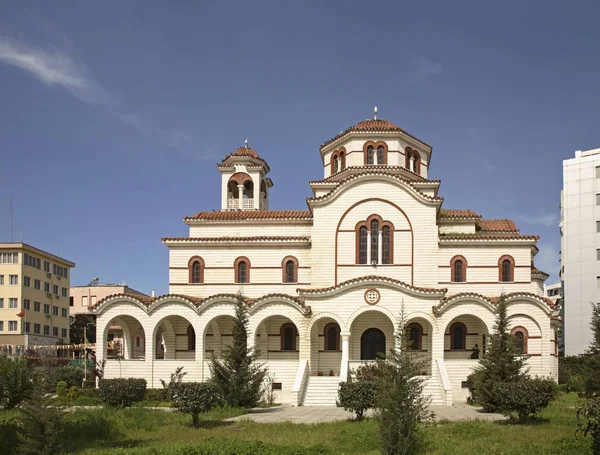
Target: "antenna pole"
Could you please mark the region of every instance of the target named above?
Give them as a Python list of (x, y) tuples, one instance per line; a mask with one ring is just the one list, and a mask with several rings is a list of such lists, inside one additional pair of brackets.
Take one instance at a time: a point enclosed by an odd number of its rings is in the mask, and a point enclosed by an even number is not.
[(11, 242), (15, 241), (14, 240), (14, 220), (13, 209), (12, 192), (10, 195), (10, 209), (11, 229)]

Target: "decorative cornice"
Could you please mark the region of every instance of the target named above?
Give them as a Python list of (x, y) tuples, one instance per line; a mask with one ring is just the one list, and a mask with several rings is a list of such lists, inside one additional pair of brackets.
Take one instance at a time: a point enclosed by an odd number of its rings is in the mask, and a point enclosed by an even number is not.
[(311, 240), (310, 237), (298, 236), (255, 236), (251, 237), (166, 237), (161, 239), (162, 243), (167, 245), (198, 244), (208, 245), (213, 244), (221, 245), (233, 243), (238, 244), (303, 244), (310, 245)]
[(325, 179), (319, 180), (313, 180), (309, 181), (309, 185), (320, 185), (330, 183), (335, 183), (345, 179), (350, 175), (361, 174), (372, 174), (376, 175), (384, 171), (390, 174), (397, 175), (404, 174), (415, 179), (414, 184), (423, 183), (435, 184), (439, 185), (442, 181), (438, 180), (429, 180), (422, 176), (402, 166), (386, 165), (364, 165), (360, 166), (348, 166), (343, 170), (331, 175)]
[[(441, 299), (440, 304), (432, 306), (432, 312), (437, 316), (447, 309), (447, 307), (457, 302), (468, 299), (473, 299), (488, 305), (493, 309), (496, 307), (502, 296), (493, 297), (485, 296), (481, 294), (472, 292), (462, 292)], [(504, 298), (507, 304), (507, 305), (520, 298), (527, 298), (536, 301), (541, 305), (544, 305), (546, 313), (550, 316), (556, 307), (550, 299), (528, 292), (514, 292), (512, 293), (504, 294)]]
[(258, 220), (263, 221), (280, 220), (284, 221), (291, 220), (312, 220), (312, 215), (310, 211), (306, 210), (236, 210), (234, 211), (223, 211), (201, 212), (189, 217), (184, 217), (184, 222), (215, 221), (225, 221), (229, 222), (234, 221)]

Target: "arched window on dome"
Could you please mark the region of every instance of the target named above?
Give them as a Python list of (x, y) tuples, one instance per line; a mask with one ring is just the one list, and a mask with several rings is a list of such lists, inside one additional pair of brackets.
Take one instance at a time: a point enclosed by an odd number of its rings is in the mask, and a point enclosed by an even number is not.
[(371, 253), (370, 257), (371, 263), (379, 263), (378, 257), (379, 251), (379, 220), (373, 219), (370, 224), (371, 249)]
[(375, 164), (375, 150), (373, 146), (371, 145), (370, 144), (367, 148), (367, 164), (371, 165), (374, 164)]
[(500, 258), (498, 262), (499, 270), (499, 282), (514, 282), (514, 259), (510, 255), (505, 255)]
[(390, 226), (384, 225), (381, 230), (382, 234), (382, 264), (391, 264), (392, 251), (391, 250), (391, 230)]
[(368, 230), (366, 226), (362, 226), (359, 228), (358, 251), (358, 264), (367, 264), (368, 236)]
[(385, 149), (383, 145), (379, 145), (377, 148), (377, 164), (384, 164), (385, 162)]
[(244, 257), (240, 257), (236, 259), (234, 264), (235, 282), (241, 284), (245, 284), (250, 282), (250, 262), (248, 258)]
[(298, 260), (293, 256), (288, 256), (283, 259), (282, 264), (282, 279), (284, 283), (298, 283)]
[(198, 256), (193, 256), (188, 262), (189, 280), (187, 281), (191, 284), (199, 284), (203, 283), (204, 266), (204, 262), (202, 258)]
[(340, 151), (339, 154), (340, 167), (340, 171), (345, 169), (345, 155), (344, 151)]
[(358, 222), (355, 228), (356, 238), (356, 264), (386, 265), (393, 264), (394, 251), (393, 244), (394, 227), (392, 223), (384, 220), (378, 215), (371, 215), (364, 221)]
[(339, 171), (339, 163), (338, 159), (336, 155), (335, 154), (332, 160), (333, 164), (333, 172), (336, 173)]

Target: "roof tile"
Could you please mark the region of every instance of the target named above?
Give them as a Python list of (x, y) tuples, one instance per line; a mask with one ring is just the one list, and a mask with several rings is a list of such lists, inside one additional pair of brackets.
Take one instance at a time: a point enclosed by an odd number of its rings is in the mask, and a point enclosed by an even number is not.
[(200, 212), (193, 216), (184, 218), (186, 220), (260, 220), (272, 220), (295, 219), (312, 219), (312, 215), (310, 211), (306, 210), (251, 210), (245, 211), (237, 210), (235, 211), (226, 211)]
[(352, 132), (400, 132), (418, 141), (431, 149), (431, 146), (401, 128), (393, 123), (383, 119), (367, 119), (352, 126), (341, 132), (341, 133), (322, 144), (321, 147), (322, 148), (342, 137)]
[(481, 216), (472, 210), (468, 209), (441, 209), (439, 212), (438, 218), (462, 219), (467, 218), (481, 218)]
[(506, 219), (483, 219), (479, 221), (479, 225), (482, 231), (491, 232), (505, 232), (510, 231), (519, 232), (515, 224), (512, 220)]

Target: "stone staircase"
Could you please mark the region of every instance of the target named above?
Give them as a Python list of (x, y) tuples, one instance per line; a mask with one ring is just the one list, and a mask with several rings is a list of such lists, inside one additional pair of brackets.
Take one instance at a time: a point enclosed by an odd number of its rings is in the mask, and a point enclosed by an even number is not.
[(431, 397), (430, 405), (445, 405), (444, 400), (442, 387), (438, 380), (435, 376), (420, 376), (425, 379), (423, 391), (423, 395)]
[(477, 364), (477, 361), (471, 360), (449, 360), (451, 361), (445, 361), (446, 372), (447, 371), (453, 391), (452, 398), (453, 396), (453, 402), (458, 403), (464, 403), (469, 395), (468, 388), (462, 388), (462, 382), (466, 380), (468, 376)]
[(338, 389), (340, 380), (340, 376), (309, 376), (303, 402), (303, 406), (335, 406), (338, 395)]

